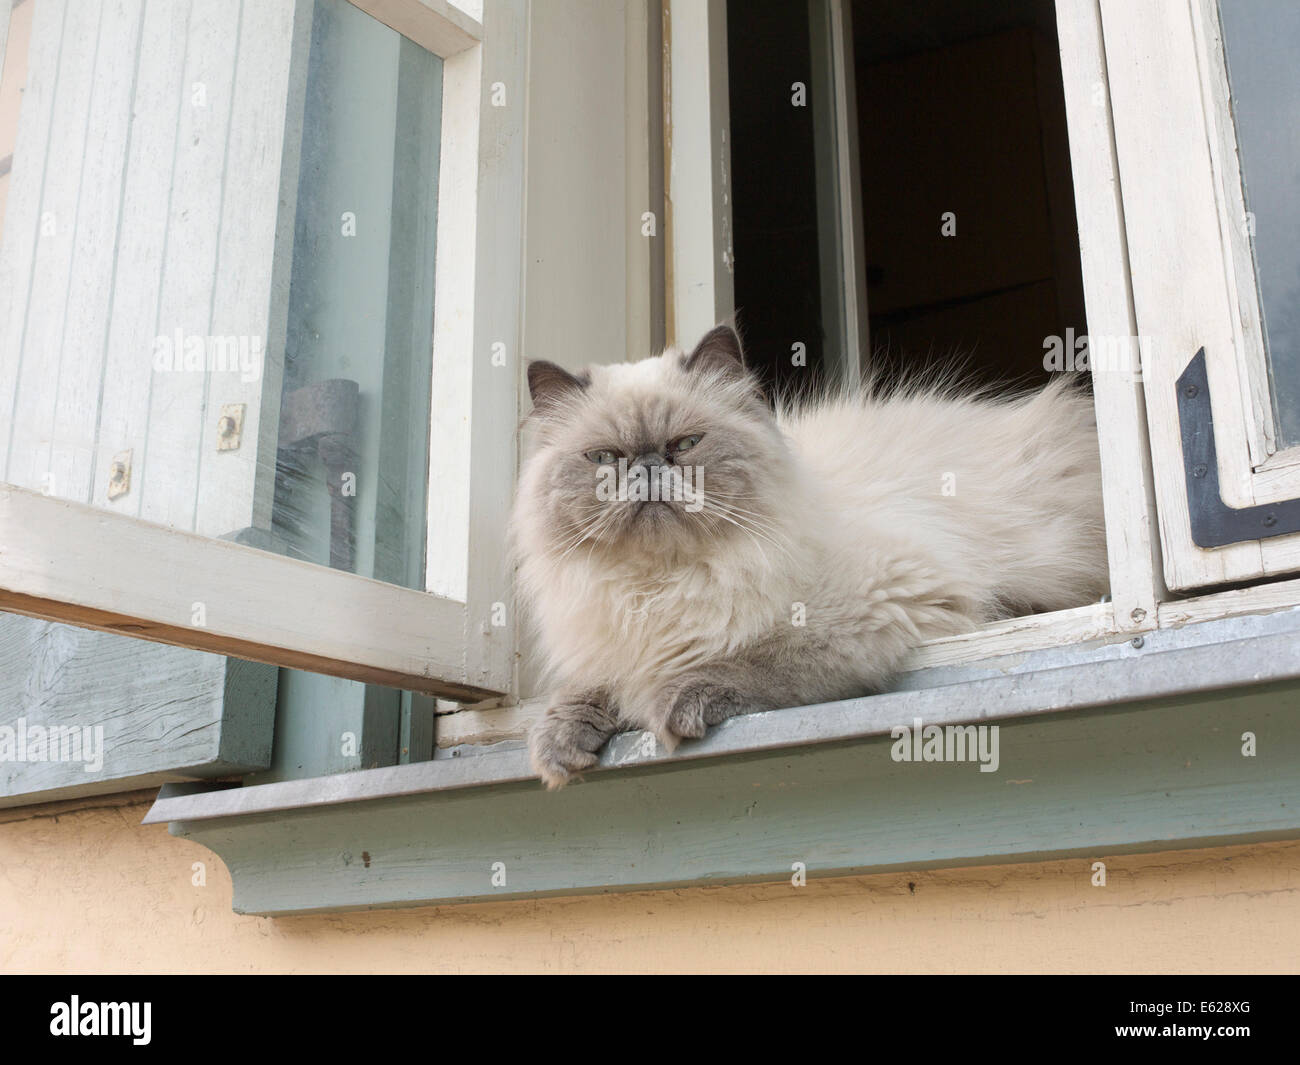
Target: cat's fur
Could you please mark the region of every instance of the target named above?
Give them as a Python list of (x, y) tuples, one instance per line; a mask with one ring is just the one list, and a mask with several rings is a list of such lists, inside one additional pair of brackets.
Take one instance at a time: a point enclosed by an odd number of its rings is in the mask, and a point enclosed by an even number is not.
[[(675, 350), (635, 363), (595, 366), (576, 377), (548, 362), (529, 365), (538, 445), (524, 465), (512, 524), (520, 593), (537, 631), (556, 694), (529, 737), (534, 768), (551, 788), (596, 762), (598, 749), (617, 730), (648, 728), (669, 748), (737, 712), (848, 698), (882, 688), (916, 643), (965, 631), (1000, 616), (1077, 606), (1098, 599), (1107, 587), (1098, 452), (1091, 396), (1064, 381), (1016, 398), (964, 394), (951, 384), (829, 398), (771, 413), (743, 364), (739, 340), (729, 327), (718, 327), (689, 356)], [(594, 449), (610, 449), (658, 466), (675, 462), (704, 469), (703, 508), (692, 514), (687, 503), (598, 502)], [(695, 446), (673, 457), (664, 448), (688, 434), (703, 434)]]

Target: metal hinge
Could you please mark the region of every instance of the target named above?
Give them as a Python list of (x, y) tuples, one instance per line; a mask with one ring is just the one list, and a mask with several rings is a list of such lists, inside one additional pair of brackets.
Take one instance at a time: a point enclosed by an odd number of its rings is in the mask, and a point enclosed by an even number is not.
[(1193, 542), (1200, 548), (1212, 548), (1300, 532), (1300, 498), (1241, 508), (1229, 507), (1221, 498), (1205, 350), (1201, 347), (1176, 382), (1179, 420), (1189, 514)]

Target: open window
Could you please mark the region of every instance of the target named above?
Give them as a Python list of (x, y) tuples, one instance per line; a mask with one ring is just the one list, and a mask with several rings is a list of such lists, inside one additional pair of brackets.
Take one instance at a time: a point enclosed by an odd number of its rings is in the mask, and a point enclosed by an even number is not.
[[(802, 368), (789, 358), (793, 343), (806, 342), (808, 365), (829, 371), (844, 360), (840, 302), (850, 298), (864, 324), (852, 348), (878, 379), (960, 360), (970, 380), (1033, 384), (1066, 367), (1045, 358), (1045, 338), (1086, 336), (1078, 237), (1053, 2), (932, 7), (892, 3), (798, 4), (772, 1), (734, 7), (728, 31), (736, 307), (755, 340), (750, 351), (769, 379), (796, 388)], [(862, 231), (851, 235), (865, 254), (865, 292), (846, 280), (838, 218)], [(842, 151), (854, 160), (841, 176), (833, 163)]]
[(1083, 640), (1154, 623), (1156, 587), (1142, 446), (1140, 344), (1126, 307), (1122, 242), (1109, 241), (1120, 215), (1101, 163), (1111, 157), (1103, 97), (1100, 123), (1087, 124), (1105, 73), (1092, 5), (1074, 0), (1024, 0), (1011, 4), (836, 1), (715, 3), (672, 4), (670, 189), (671, 218), (691, 220), (671, 227), (676, 338), (685, 339), (706, 322), (738, 311), (756, 367), (768, 381), (787, 391), (858, 380), (865, 371), (885, 381), (934, 365), (960, 362), (971, 380), (1034, 386), (1053, 373), (1084, 371), (1096, 395), (1110, 557), (1111, 601), (994, 624), (982, 632), (932, 643), (913, 657), (917, 667)]
[[(188, 5), (30, 0), (14, 9), (0, 133), (10, 130), (0, 268), (0, 607), (24, 646), (103, 666), (86, 684), (225, 664), (226, 655), (282, 668), (281, 685), (355, 683), (358, 721), (373, 713), (373, 692), (406, 692), (473, 701), (511, 689), (515, 656), (501, 534), (513, 485), (514, 443), (501, 429), (517, 420), (518, 311), (522, 192), (522, 16), (517, 4), (455, 5), (438, 0), (286, 0)], [(255, 685), (260, 755), (276, 689), (274, 671)], [(256, 714), (247, 685), (223, 726), (229, 736)], [(164, 668), (146, 645), (123, 635), (185, 648), (189, 657)], [(211, 771), (264, 768), (255, 757), (212, 759)], [(66, 623), (94, 631), (74, 645), (49, 634)], [(161, 769), (182, 767), (156, 735)], [(146, 697), (127, 685), (121, 703)]]
[[(426, 588), (450, 601), (462, 622), (463, 660), (437, 676), (467, 684), (510, 637), (490, 632), (491, 571), (513, 473), (517, 349), (569, 366), (646, 357), (660, 340), (686, 345), (738, 307), (768, 379), (794, 383), (796, 366), (831, 382), (859, 379), (859, 353), (890, 352), (898, 365), (958, 348), (983, 378), (1026, 381), (1088, 357), (1102, 461), (1111, 599), (1056, 613), (1017, 618), (919, 648), (894, 690), (858, 699), (738, 716), (668, 753), (634, 733), (611, 739), (587, 782), (540, 802), (522, 737), (541, 703), (466, 706), (439, 715), (434, 759), (331, 775), (241, 776), (244, 787), (166, 789), (147, 818), (215, 848), (231, 868), (237, 910), (272, 913), (733, 879), (783, 879), (804, 847), (824, 873), (1197, 845), (1295, 832), (1293, 758), (1245, 761), (1235, 738), (1287, 719), (1259, 684), (1298, 676), (1293, 612), (1253, 616), (1300, 601), (1299, 581), (1184, 598), (1163, 587), (1153, 466), (1169, 459), (1150, 385), (1165, 339), (1135, 281), (1175, 288), (1188, 259), (1178, 244), (1139, 243), (1161, 198), (1147, 199), (1134, 164), (1166, 122), (1154, 56), (1177, 39), (1135, 34), (1099, 0), (768, 3), (716, 0), (599, 4), (494, 0), (484, 8), (480, 35), (508, 46), (483, 49), (469, 134), (491, 150), (456, 156), (467, 128), (452, 121), (454, 53), (444, 66), (435, 304), (472, 278), (472, 322), (435, 312), (431, 434), (447, 433), (448, 448), (430, 447), (429, 534), (448, 537), (426, 555)], [(891, 725), (917, 718), (949, 724), (991, 720), (1006, 728), (1013, 775), (900, 772), (887, 751)], [(475, 210), (445, 210), (449, 158), (479, 163), (461, 173)], [(723, 821), (742, 836), (728, 854), (690, 844), (683, 825), (716, 842)], [(472, 266), (447, 274), (443, 254), (474, 231)], [(330, 610), (346, 590), (316, 561), (318, 601)], [(526, 247), (520, 247), (513, 187), (524, 172)], [(515, 106), (527, 95), (527, 167), (522, 166)], [(471, 330), (464, 345), (440, 346), (440, 324)], [(441, 9), (437, 0), (382, 8), (424, 17)], [(432, 580), (429, 568), (444, 562), (465, 579)], [(1173, 155), (1151, 177), (1180, 173)], [(541, 694), (525, 677), (509, 694)], [(510, 304), (522, 273), (526, 305)], [(1123, 79), (1141, 81), (1136, 106)], [(1126, 787), (1103, 787), (1120, 767)]]

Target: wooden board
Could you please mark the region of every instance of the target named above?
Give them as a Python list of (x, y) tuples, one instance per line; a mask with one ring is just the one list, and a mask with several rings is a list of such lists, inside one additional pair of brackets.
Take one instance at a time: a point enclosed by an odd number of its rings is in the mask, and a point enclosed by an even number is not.
[[(92, 730), (90, 747), (102, 753), (102, 758), (88, 758), (92, 749), (82, 748), (80, 760), (0, 760), (0, 807), (127, 790), (172, 781), (232, 775), (266, 766), (270, 760), (276, 669), (268, 666), (177, 648), (143, 645), (137, 640), (11, 615), (0, 615), (0, 728), (66, 727), (102, 729), (99, 742)], [(86, 770), (95, 760), (101, 763), (97, 770)]]
[(1295, 480), (1289, 475), (1257, 478), (1251, 466), (1252, 451), (1259, 453), (1260, 389), (1251, 381), (1259, 324), (1240, 311), (1250, 286), (1240, 263), (1242, 239), (1229, 231), (1243, 223), (1228, 191), (1236, 179), (1236, 160), (1224, 157), (1233, 139), (1222, 125), (1231, 118), (1220, 63), (1214, 62), (1200, 4), (1139, 4), (1099, 0), (1105, 37), (1107, 84), (1111, 102), (1137, 332), (1153, 338), (1142, 372), (1167, 587), (1182, 590), (1256, 579), (1300, 570), (1300, 536), (1286, 535), (1205, 550), (1192, 544), (1177, 407), (1176, 380), (1199, 349), (1205, 348), (1223, 502), (1235, 508), (1271, 502), (1265, 492), (1295, 495)]
[(465, 679), (466, 665), (460, 652), (465, 624), (463, 604), (276, 555), (232, 542), (208, 539), (0, 484), (0, 610), (255, 660), (471, 701), (497, 694)]
[[(1060, 0), (1057, 5), (1058, 36), (1073, 178), (1086, 318), (1090, 334), (1112, 338), (1136, 336), (1109, 97), (1105, 94), (1106, 69), (1098, 0)], [(1117, 628), (1138, 631), (1154, 625), (1157, 600), (1166, 596), (1159, 554), (1158, 521), (1140, 366), (1132, 373), (1092, 370), (1102, 472), (1110, 589)]]
[[(208, 309), (243, 311), (239, 332), (265, 332), (269, 265), (276, 215), (291, 3), (260, 4), (249, 11), (251, 42), (237, 65), (236, 5), (117, 1), (98, 5), (41, 0), (34, 27), (13, 177), (14, 194), (0, 262), (6, 297), (0, 304), (1, 479), (54, 497), (106, 505), (110, 465), (117, 452), (133, 450), (133, 489), (111, 504), (129, 515), (141, 510), (151, 396), (194, 437), (203, 423), (204, 375), (171, 375), (155, 396), (152, 357), (160, 303), (187, 314), (187, 333), (208, 333)], [(0, 616), (0, 727), (64, 725), (70, 719), (102, 723), (109, 746), (102, 771), (42, 761), (4, 764), (0, 801), (34, 801), (263, 768), (269, 761), (277, 671), (265, 665), (7, 614)], [(244, 123), (233, 146), (242, 181), (229, 183), (246, 262), (226, 261), (225, 287), (216, 294), (187, 233), (215, 231), (220, 215), (201, 211), (196, 191), (217, 192), (231, 113)], [(149, 480), (166, 518), (191, 528), (199, 472), (196, 452), (158, 419), (153, 440), (165, 434), (176, 469)], [(248, 525), (256, 450), (249, 447), (241, 477), (213, 485), (227, 510), (243, 502), (240, 525)], [(220, 85), (242, 69), (245, 101), (237, 112)], [(179, 131), (190, 151), (181, 153), (180, 190), (174, 188)], [(183, 381), (189, 405), (172, 392)], [(170, 247), (172, 287), (164, 285)], [(201, 124), (219, 127), (205, 140)], [(284, 54), (277, 78), (276, 47)]]
[[(54, 113), (65, 5), (61, 0), (49, 0), (34, 11), (27, 56), (28, 70), (14, 155), (16, 169), (10, 173), (3, 242), (0, 246), (0, 414), (5, 422), (0, 429), (0, 478), (9, 479), (17, 424), (17, 400), (29, 304), (33, 294), (33, 278), (41, 234), (42, 194)], [(20, 180), (24, 171), (32, 175), (31, 180)]]
[[(85, 501), (91, 500), (97, 415), (104, 370), (105, 335), (116, 277), (114, 267), (119, 237), (120, 197), (125, 169), (137, 64), (133, 60), (142, 27), (144, 0), (103, 5), (80, 164), (78, 208), (72, 240), (70, 274), (58, 348), (44, 362), (44, 384), (54, 398), (47, 461), (49, 494)], [(27, 487), (45, 487), (14, 475), (10, 479)]]
[[(188, 471), (199, 483), (193, 528), (204, 535), (227, 536), (245, 528), (270, 529), (280, 405), (284, 328), (276, 313), (279, 275), (290, 266), (300, 128), (292, 101), (304, 90), (290, 79), (298, 74), (291, 57), (309, 23), (310, 4), (266, 3), (243, 4), (238, 57), (231, 89), (224, 167), (227, 178), (216, 241), (216, 267), (211, 290), (211, 332), (216, 335), (246, 337), (261, 344), (256, 377), (244, 372), (207, 375), (197, 471)], [(245, 406), (241, 446), (233, 450), (218, 450), (218, 424), (221, 410), (232, 403)], [(290, 244), (280, 243), (276, 212), (282, 196), (282, 173), (287, 201), (280, 209), (279, 224), (289, 224)], [(209, 96), (208, 110), (222, 106)]]

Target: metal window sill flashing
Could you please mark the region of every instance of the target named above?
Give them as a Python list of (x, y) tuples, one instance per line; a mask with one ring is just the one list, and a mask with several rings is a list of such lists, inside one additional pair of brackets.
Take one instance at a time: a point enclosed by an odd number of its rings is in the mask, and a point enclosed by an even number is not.
[[(1300, 608), (1143, 633), (1140, 647), (1126, 637), (908, 674), (903, 689), (859, 699), (738, 716), (669, 754), (641, 732), (616, 736), (584, 779), (557, 793), (543, 793), (521, 747), (455, 751), (429, 762), (223, 790), (197, 785), (165, 786), (144, 820), (211, 847), (231, 868), (237, 912), (280, 914), (715, 883), (789, 879), (800, 861), (810, 877), (950, 865), (1032, 860), (1300, 837), (1300, 614)], [(894, 762), (890, 730), (920, 719), (925, 725), (998, 724), (1001, 762), (998, 772), (980, 772), (976, 762)], [(1244, 732), (1257, 736), (1258, 754), (1242, 755)]]

